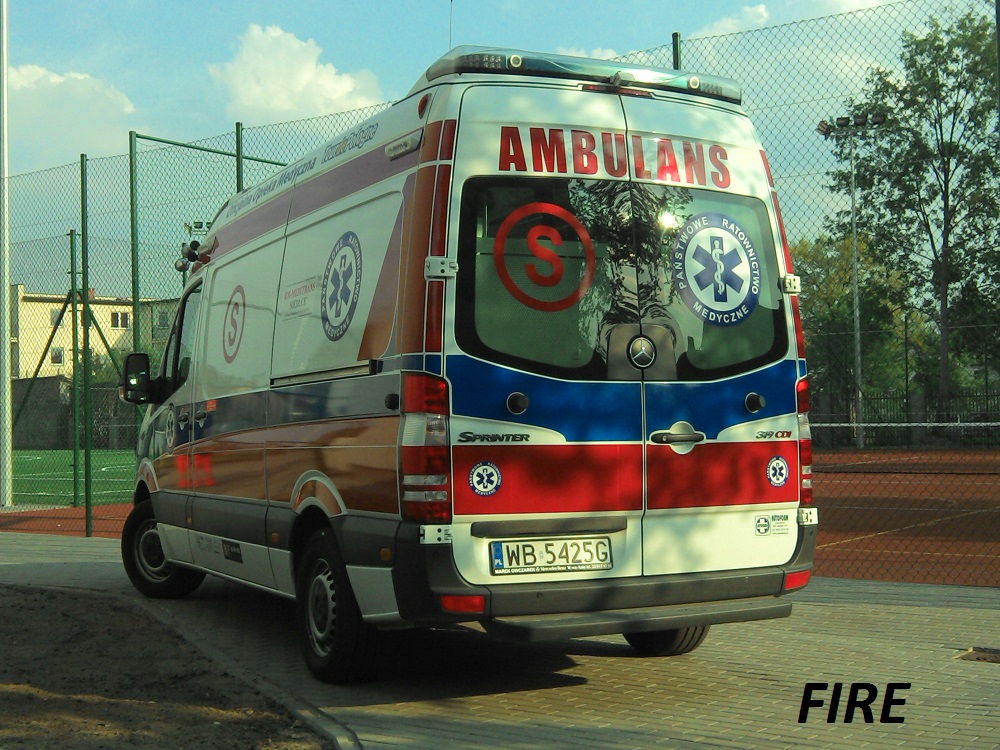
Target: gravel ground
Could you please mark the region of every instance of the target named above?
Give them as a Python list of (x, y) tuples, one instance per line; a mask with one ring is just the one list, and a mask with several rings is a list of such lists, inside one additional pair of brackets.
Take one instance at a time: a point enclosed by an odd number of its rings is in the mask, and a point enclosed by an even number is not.
[(332, 750), (333, 745), (321, 739), (253, 687), (234, 676), (138, 607), (106, 596), (58, 590), (0, 586), (0, 749), (60, 750), (110, 748), (211, 750)]

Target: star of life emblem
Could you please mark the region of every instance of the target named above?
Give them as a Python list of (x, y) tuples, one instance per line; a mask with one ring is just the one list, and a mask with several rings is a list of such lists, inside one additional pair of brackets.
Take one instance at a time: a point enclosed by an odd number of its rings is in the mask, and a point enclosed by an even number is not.
[(469, 477), (469, 483), (472, 490), (477, 494), (481, 496), (490, 496), (497, 492), (501, 484), (502, 478), (499, 468), (491, 462), (483, 461), (474, 466), (470, 472)]
[(322, 284), (321, 305), (321, 316), (325, 334), (332, 341), (340, 340), (346, 333), (354, 316), (361, 290), (362, 258), (360, 241), (354, 232), (346, 232), (337, 242), (330, 254)]
[(782, 487), (789, 480), (789, 466), (786, 460), (781, 456), (775, 456), (769, 460), (767, 468), (767, 474), (768, 480), (773, 487)]
[(671, 258), (671, 274), (673, 282), (686, 306), (705, 323), (718, 326), (734, 326), (745, 320), (757, 306), (761, 290), (761, 260), (749, 232), (731, 218), (718, 213), (702, 213), (688, 219), (678, 232)]

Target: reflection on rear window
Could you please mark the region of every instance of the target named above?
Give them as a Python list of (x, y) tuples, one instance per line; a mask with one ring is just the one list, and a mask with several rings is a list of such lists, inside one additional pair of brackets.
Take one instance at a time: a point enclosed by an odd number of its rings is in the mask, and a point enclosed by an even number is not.
[(471, 179), (464, 187), (460, 231), (458, 337), (461, 348), (472, 354), (530, 371), (559, 377), (602, 380), (609, 377), (609, 359), (626, 356), (620, 345), (630, 331), (662, 329), (657, 340), (671, 342), (678, 379), (701, 380), (735, 374), (781, 358), (788, 346), (773, 241), (764, 205), (755, 199), (714, 192), (615, 181), (497, 178)]

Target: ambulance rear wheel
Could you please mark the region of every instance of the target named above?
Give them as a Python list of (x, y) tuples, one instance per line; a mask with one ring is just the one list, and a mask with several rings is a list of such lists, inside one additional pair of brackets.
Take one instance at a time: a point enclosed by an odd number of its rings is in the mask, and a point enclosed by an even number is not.
[(670, 630), (630, 633), (625, 633), (624, 638), (637, 653), (644, 656), (673, 656), (688, 653), (698, 647), (706, 637), (710, 626), (706, 625)]
[(194, 591), (205, 578), (205, 573), (177, 566), (167, 561), (163, 550), (151, 501), (147, 500), (135, 505), (126, 520), (123, 528), (121, 545), (122, 559), (127, 574), (134, 587), (147, 597), (168, 599), (182, 597)]
[(297, 621), (306, 663), (315, 676), (324, 681), (343, 684), (362, 680), (370, 675), (375, 660), (376, 630), (364, 622), (345, 569), (335, 544), (331, 530), (323, 529), (313, 534), (303, 548), (297, 574)]

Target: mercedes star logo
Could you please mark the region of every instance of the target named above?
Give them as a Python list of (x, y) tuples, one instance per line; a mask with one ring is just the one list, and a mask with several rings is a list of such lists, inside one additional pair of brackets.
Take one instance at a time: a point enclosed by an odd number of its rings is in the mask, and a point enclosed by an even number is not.
[(655, 360), (656, 355), (656, 351), (652, 341), (648, 338), (644, 336), (639, 336), (632, 340), (629, 347), (629, 356), (630, 360), (634, 366), (640, 369), (645, 369), (651, 366)]

